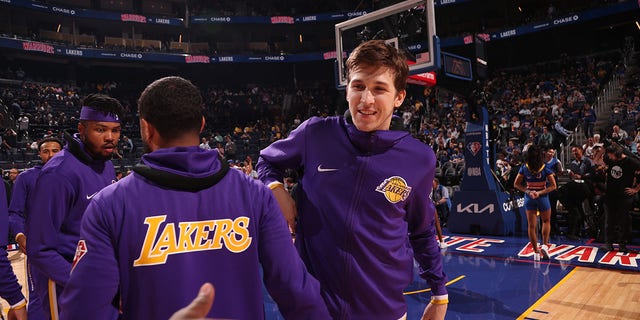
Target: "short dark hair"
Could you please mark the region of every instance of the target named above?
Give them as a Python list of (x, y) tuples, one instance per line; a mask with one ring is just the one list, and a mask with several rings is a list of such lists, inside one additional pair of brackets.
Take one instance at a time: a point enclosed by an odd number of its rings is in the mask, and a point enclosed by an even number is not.
[(43, 144), (49, 142), (53, 142), (58, 143), (61, 148), (63, 147), (63, 145), (62, 141), (57, 138), (53, 137), (48, 137), (43, 139), (38, 142), (38, 150), (39, 152)]
[(175, 76), (160, 78), (147, 86), (138, 99), (138, 105), (140, 117), (148, 122), (156, 128), (162, 138), (170, 140), (174, 139), (187, 132), (194, 132), (199, 135), (202, 122), (204, 107), (203, 100), (199, 89), (188, 80)]
[(611, 144), (605, 148), (605, 153), (612, 153), (617, 157), (621, 157), (623, 153), (623, 149), (619, 145)]
[(362, 43), (353, 50), (346, 62), (348, 74), (359, 67), (387, 67), (395, 74), (394, 82), (395, 88), (399, 91), (405, 90), (409, 69), (405, 55), (394, 47), (386, 43), (382, 40), (371, 40)]
[(107, 113), (112, 113), (118, 116), (119, 120), (123, 118), (125, 112), (123, 107), (121, 103), (116, 99), (107, 95), (101, 94), (88, 94), (82, 101), (82, 106), (88, 106), (96, 110), (101, 111)]

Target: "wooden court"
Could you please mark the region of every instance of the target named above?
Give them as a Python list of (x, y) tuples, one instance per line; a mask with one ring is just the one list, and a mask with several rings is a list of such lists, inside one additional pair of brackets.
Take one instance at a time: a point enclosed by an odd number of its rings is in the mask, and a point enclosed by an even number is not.
[(631, 271), (610, 270), (584, 267), (577, 267), (517, 319), (640, 319), (640, 273)]

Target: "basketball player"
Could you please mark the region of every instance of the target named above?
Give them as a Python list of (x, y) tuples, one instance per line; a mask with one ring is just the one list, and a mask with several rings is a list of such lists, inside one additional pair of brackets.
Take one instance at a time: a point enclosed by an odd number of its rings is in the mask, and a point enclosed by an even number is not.
[(57, 319), (57, 298), (68, 281), (71, 265), (79, 238), (80, 221), (89, 202), (99, 190), (115, 181), (115, 171), (110, 159), (119, 139), (121, 126), (119, 120), (123, 113), (123, 107), (116, 99), (100, 94), (88, 95), (83, 101), (78, 128), (79, 133), (73, 135), (66, 133), (65, 138), (67, 142), (63, 149), (43, 167), (30, 200), (28, 213), (26, 218), (27, 252), (32, 268), (42, 273), (49, 281), (36, 281), (35, 286), (38, 297), (44, 301), (43, 306), (47, 318)]
[[(29, 201), (29, 196), (31, 192), (35, 187), (36, 181), (41, 171), (43, 165), (45, 164), (57, 153), (62, 149), (62, 142), (56, 138), (50, 137), (41, 140), (38, 144), (39, 156), (42, 162), (42, 165), (37, 165), (19, 174), (12, 189), (12, 196), (9, 211), (10, 235), (15, 237), (16, 241), (19, 245), (22, 252), (26, 254), (26, 237), (24, 232), (25, 224), (26, 211)], [(43, 319), (45, 318), (41, 300), (38, 296), (32, 284), (38, 281), (48, 281), (37, 270), (33, 270), (28, 266), (27, 271), (29, 294), (28, 314), (30, 319)], [(32, 264), (27, 259), (28, 265)]]
[(0, 183), (0, 296), (10, 304), (9, 312), (9, 316), (19, 320), (27, 320), (26, 300), (21, 291), (21, 287), (13, 271), (7, 252), (8, 237), (7, 233), (8, 229), (8, 211), (6, 199), (6, 191), (4, 183)]
[(238, 170), (229, 169), (226, 161), (221, 160), (216, 150), (204, 150), (199, 147), (199, 136), (204, 126), (204, 107), (200, 91), (190, 82), (180, 77), (166, 77), (153, 82), (142, 93), (138, 101), (140, 118), (141, 134), (147, 152), (131, 174), (97, 194), (90, 203), (83, 219), (78, 247), (71, 276), (62, 298), (61, 319), (117, 319), (119, 308), (123, 319), (167, 319), (176, 311), (190, 303), (193, 294), (206, 282), (212, 283), (220, 293), (208, 316), (216, 318), (243, 319), (264, 319), (263, 283), (286, 319), (329, 319), (328, 311), (320, 295), (320, 285), (306, 270), (292, 243), (286, 223), (270, 190), (261, 183)]
[[(444, 319), (448, 301), (441, 255), (436, 238), (434, 206), (428, 196), (431, 192), (436, 160), (433, 150), (404, 131), (390, 130), (394, 111), (401, 106), (405, 98), (408, 69), (405, 57), (393, 47), (377, 39), (359, 44), (347, 60), (348, 78), (346, 97), (349, 104), (349, 113), (344, 117), (311, 118), (292, 131), (288, 138), (278, 141), (261, 151), (257, 167), (260, 179), (271, 188), (291, 227), (295, 227), (297, 248), (309, 270), (322, 283), (322, 294), (333, 319), (406, 319), (407, 307), (402, 291), (412, 282), (413, 258), (421, 265), (421, 276), (426, 279), (432, 290), (432, 300), (425, 309), (423, 319)], [(281, 183), (285, 169), (305, 168), (299, 186), (301, 194), (298, 207)]]
[[(544, 158), (544, 152), (539, 145), (532, 145), (527, 149), (525, 165), (522, 165), (514, 182), (514, 188), (525, 193), (524, 203), (528, 225), (528, 236), (534, 252), (534, 261), (539, 261), (541, 257), (545, 259), (549, 259), (549, 240), (551, 228), (550, 222), (551, 208), (548, 194), (556, 189), (555, 175), (550, 168), (545, 165)], [(537, 234), (537, 214), (539, 211), (542, 222), (542, 246), (538, 249)]]

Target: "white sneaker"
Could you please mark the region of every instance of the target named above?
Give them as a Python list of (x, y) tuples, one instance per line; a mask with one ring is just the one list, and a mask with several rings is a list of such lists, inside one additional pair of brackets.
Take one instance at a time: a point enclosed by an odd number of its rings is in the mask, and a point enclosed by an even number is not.
[(540, 261), (540, 253), (536, 253), (538, 252), (534, 253), (533, 260), (536, 261)]
[(540, 251), (542, 258), (542, 259), (547, 260), (551, 259), (550, 258), (548, 251), (548, 249), (547, 245), (543, 245), (540, 247)]

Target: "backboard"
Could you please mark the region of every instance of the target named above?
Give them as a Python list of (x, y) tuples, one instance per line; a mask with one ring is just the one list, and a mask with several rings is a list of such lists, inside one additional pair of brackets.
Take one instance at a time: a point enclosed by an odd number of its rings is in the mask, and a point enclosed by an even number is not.
[(439, 67), (439, 47), (438, 40), (435, 34), (435, 23), (434, 0), (407, 0), (366, 14), (340, 23), (335, 25), (336, 52), (336, 87), (343, 88), (348, 84), (345, 67), (345, 62), (350, 52), (362, 42), (375, 39), (384, 40), (402, 51), (407, 58), (409, 65), (409, 75), (433, 71)]

